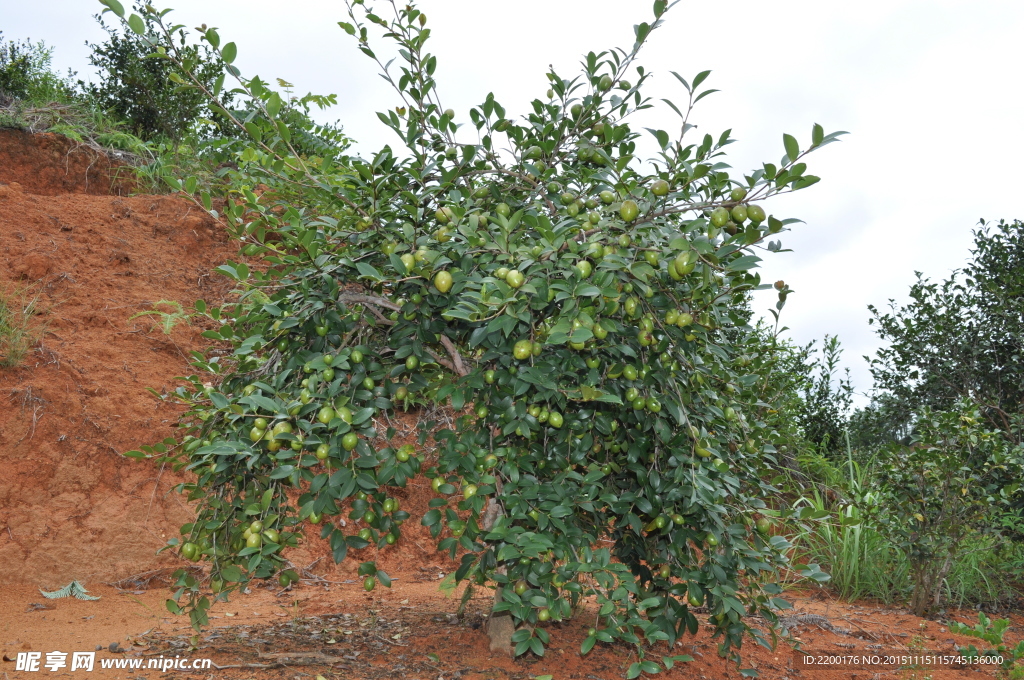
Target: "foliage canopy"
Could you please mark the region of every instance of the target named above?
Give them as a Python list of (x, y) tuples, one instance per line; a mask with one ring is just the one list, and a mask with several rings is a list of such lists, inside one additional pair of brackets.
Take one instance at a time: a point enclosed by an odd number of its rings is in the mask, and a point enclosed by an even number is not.
[[(403, 102), (378, 116), (400, 141), (367, 158), (299, 151), (285, 112), (288, 100), (259, 77), (245, 78), (233, 64), (238, 49), (211, 28), (200, 33), (238, 86), (227, 91), (222, 73), (209, 88), (175, 47), (149, 39), (144, 21), (155, 21), (170, 35), (182, 30), (153, 7), (127, 17), (118, 0), (101, 0), (193, 86), (211, 97), (211, 108), (250, 137), (236, 155), (242, 170), (236, 199), (217, 214), (270, 268), (259, 272), (239, 262), (220, 267), (244, 292), (242, 304), (201, 310), (222, 324), (207, 336), (232, 343), (232, 356), (195, 362), (217, 385), (197, 375), (176, 394), (191, 406), (183, 439), (129, 455), (153, 454), (197, 474), (183, 489), (199, 503), (197, 520), (183, 527), (182, 555), (211, 561), (217, 598), (251, 578), (288, 577), (282, 552), (318, 525), (338, 561), (371, 544), (384, 547), (399, 540), (408, 514), (388, 492), (425, 473), (438, 495), (421, 521), (460, 564), (456, 579), (503, 586), (495, 611), (525, 625), (512, 638), (516, 653), (542, 653), (550, 638), (544, 621), (568, 618), (585, 596), (597, 598), (601, 622), (582, 650), (617, 640), (636, 645), (641, 656), (627, 675), (659, 670), (645, 655), (648, 645), (697, 631), (699, 613), (706, 612), (727, 655), (750, 633), (769, 642), (749, 621), (754, 613), (773, 621), (783, 602), (775, 578), (788, 564), (786, 539), (773, 531), (764, 500), (777, 491), (764, 480), (777, 462), (770, 347), (750, 324), (747, 296), (762, 285), (757, 253), (782, 248), (772, 237), (797, 220), (767, 216), (762, 201), (815, 184), (805, 156), (839, 137), (815, 124), (807, 147), (785, 134), (782, 160), (733, 177), (724, 161), (731, 132), (695, 138), (690, 116), (710, 72), (677, 79), (685, 94), (678, 133), (649, 129), (660, 151), (643, 165), (631, 117), (655, 104), (641, 92), (651, 74), (635, 62), (640, 49), (661, 22), (668, 3), (654, 2), (654, 21), (637, 24), (632, 49), (588, 53), (577, 77), (547, 73), (549, 91), (522, 117), (512, 117), (492, 94), (465, 116), (443, 107), (437, 91), (426, 16), (414, 5), (387, 4), (388, 18), (353, 0), (342, 28), (381, 69)], [(448, 402), (458, 414), (455, 428), (433, 432), (434, 451), (393, 448), (381, 414), (404, 403)], [(179, 591), (198, 626), (210, 604), (195, 578), (182, 574)], [(398, 47), (396, 68), (371, 47), (372, 24)], [(368, 588), (391, 581), (372, 561), (359, 566)], [(227, 94), (253, 102), (245, 116), (229, 110)], [(194, 193), (195, 178), (169, 178), (174, 186)], [(779, 282), (779, 311), (790, 291)], [(803, 574), (826, 578), (813, 564)]]

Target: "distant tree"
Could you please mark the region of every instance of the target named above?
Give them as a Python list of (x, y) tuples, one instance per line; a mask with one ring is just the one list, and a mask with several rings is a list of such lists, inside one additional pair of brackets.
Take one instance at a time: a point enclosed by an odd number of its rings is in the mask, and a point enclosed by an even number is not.
[(70, 96), (70, 89), (64, 79), (54, 72), (51, 67), (53, 48), (47, 46), (42, 41), (34, 43), (30, 40), (16, 41), (5, 41), (0, 30), (0, 97), (40, 103), (56, 99), (61, 100)]
[(997, 224), (985, 223), (975, 232), (975, 244), (969, 264), (940, 283), (921, 278), (910, 288), (910, 303), (899, 308), (891, 300), (888, 314), (870, 306), (879, 337), (886, 343), (871, 362), (872, 373), (884, 407), (874, 412), (875, 435), (897, 439), (906, 435), (913, 421), (913, 415), (922, 405), (937, 410), (949, 410), (964, 397), (979, 405), (981, 413), (991, 427), (1007, 433), (1015, 442), (1021, 442), (1021, 420), (1024, 409), (1024, 223), (1001, 221)]
[(804, 373), (798, 417), (805, 439), (815, 445), (821, 453), (834, 453), (845, 448), (844, 433), (852, 404), (853, 390), (848, 368), (844, 374), (838, 374), (842, 350), (838, 337), (826, 335), (822, 343), (820, 359), (816, 355), (813, 342), (803, 348)]
[(176, 140), (203, 127), (205, 135), (216, 134), (218, 116), (209, 109), (207, 96), (197, 87), (184, 87), (175, 78), (177, 68), (170, 60), (151, 57), (155, 48), (170, 49), (172, 41), (191, 71), (204, 87), (212, 90), (224, 70), (219, 55), (210, 46), (188, 44), (183, 30), (163, 31), (150, 16), (142, 12), (142, 3), (137, 3), (136, 8), (145, 19), (145, 31), (141, 36), (131, 33), (124, 33), (106, 25), (101, 14), (94, 17), (108, 35), (106, 42), (87, 45), (91, 48), (90, 63), (99, 69), (99, 83), (79, 83), (80, 88), (95, 100), (96, 104), (127, 124), (132, 133), (146, 141), (160, 138)]

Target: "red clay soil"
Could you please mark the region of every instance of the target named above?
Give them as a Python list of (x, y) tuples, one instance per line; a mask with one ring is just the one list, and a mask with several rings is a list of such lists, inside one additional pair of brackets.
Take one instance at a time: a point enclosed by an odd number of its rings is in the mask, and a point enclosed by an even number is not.
[(96, 195), (127, 194), (132, 189), (131, 171), (90, 147), (56, 134), (34, 134), (12, 129), (0, 129), (0, 184), (19, 183), (26, 193), (51, 196), (67, 193), (83, 193)]
[[(68, 579), (109, 580), (172, 560), (154, 557), (155, 549), (189, 517), (187, 509), (167, 490), (176, 479), (150, 465), (121, 457), (122, 452), (171, 435), (179, 410), (146, 392), (147, 386), (163, 392), (173, 389), (176, 376), (188, 373), (187, 352), (207, 346), (198, 329), (181, 323), (169, 336), (152, 327), (154, 317), (128, 318), (162, 300), (176, 300), (187, 309), (199, 298), (220, 300), (227, 289), (210, 271), (237, 251), (208, 216), (181, 198), (166, 196), (119, 197), (87, 194), (81, 181), (59, 179), (65, 166), (54, 150), (66, 147), (52, 135), (39, 136), (36, 152), (22, 134), (0, 134), (0, 191), (0, 293), (23, 289), (40, 294), (38, 323), (46, 332), (19, 367), (0, 371), (0, 583), (64, 584)], [(60, 193), (68, 185), (83, 193)]]
[[(193, 640), (184, 620), (166, 613), (167, 580), (138, 578), (105, 585), (144, 572), (181, 566), (172, 554), (154, 554), (192, 514), (171, 487), (181, 478), (119, 454), (172, 435), (181, 408), (155, 398), (146, 388), (168, 393), (189, 370), (187, 353), (208, 347), (200, 328), (182, 323), (165, 336), (150, 317), (128, 318), (162, 300), (175, 300), (187, 310), (200, 298), (219, 305), (230, 289), (211, 269), (238, 253), (211, 218), (179, 196), (110, 196), (109, 163), (56, 136), (0, 132), (0, 292), (26, 288), (40, 294), (44, 334), (19, 368), (0, 370), (0, 642), (4, 680), (39, 676), (14, 670), (18, 652), (98, 651), (97, 659), (211, 658), (217, 667), (187, 675), (198, 678), (375, 678), (466, 679), (552, 677), (609, 680), (621, 677), (634, 658), (626, 648), (597, 646), (586, 658), (577, 653), (593, 616), (550, 626), (552, 645), (543, 659), (528, 655), (515, 661), (489, 652), (481, 623), (490, 606), (489, 591), (479, 591), (462, 621), (454, 618), (459, 596), (443, 593), (438, 584), (455, 568), (416, 520), (406, 524), (400, 545), (381, 551), (366, 549), (336, 568), (323, 542), (315, 534), (289, 556), (306, 578), (286, 591), (272, 583), (214, 606), (210, 627)], [(797, 613), (824, 615), (833, 630), (806, 623), (792, 630), (811, 651), (833, 653), (951, 652), (958, 641), (942, 625), (897, 611), (806, 596), (796, 598)], [(763, 678), (958, 678), (991, 676), (967, 669), (892, 672), (881, 668), (827, 670), (799, 668), (786, 644), (773, 651), (744, 646), (745, 666), (758, 668)], [(695, 657), (662, 678), (740, 678), (736, 666), (717, 657), (715, 643), (704, 630), (671, 651)], [(373, 559), (395, 579), (393, 588), (364, 593), (355, 572), (358, 562)], [(395, 494), (414, 517), (425, 511), (432, 492), (422, 479)], [(76, 578), (101, 600), (43, 599), (37, 588), (56, 589)], [(377, 428), (396, 427), (395, 445), (413, 441), (418, 414), (396, 414)], [(157, 678), (159, 671), (101, 670), (96, 677)], [(659, 659), (670, 651), (656, 648), (652, 657)]]

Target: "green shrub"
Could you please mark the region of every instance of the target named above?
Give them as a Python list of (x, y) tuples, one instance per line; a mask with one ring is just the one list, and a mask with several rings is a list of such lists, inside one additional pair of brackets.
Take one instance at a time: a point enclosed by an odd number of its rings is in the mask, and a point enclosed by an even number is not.
[[(33, 43), (29, 40), (19, 41), (5, 41), (0, 31), (0, 98), (15, 99), (35, 104), (45, 104), (51, 102), (68, 102), (73, 96), (73, 90), (68, 84), (68, 80), (61, 77), (52, 70), (51, 65), (53, 49), (42, 42)], [(69, 77), (75, 75), (69, 72)]]
[(143, 11), (141, 1), (136, 7), (146, 19), (141, 35), (131, 31), (122, 32), (106, 25), (101, 14), (95, 17), (109, 37), (103, 43), (91, 44), (90, 64), (100, 70), (98, 83), (79, 82), (79, 86), (92, 100), (94, 105), (121, 120), (132, 134), (144, 140), (166, 139), (178, 141), (204, 127), (208, 132), (216, 129), (215, 116), (208, 107), (207, 97), (198, 89), (180, 86), (175, 65), (166, 59), (148, 57), (156, 48), (169, 49), (173, 42), (183, 64), (204, 87), (211, 88), (222, 71), (219, 56), (207, 46), (186, 44), (184, 30), (166, 30)]
[[(154, 457), (197, 475), (181, 488), (197, 503), (198, 519), (182, 528), (181, 555), (209, 561), (222, 598), (249, 580), (282, 574), (285, 551), (306, 531), (319, 531), (339, 562), (353, 550), (396, 543), (410, 514), (396, 505), (392, 490), (425, 473), (438, 495), (421, 521), (451, 556), (462, 556), (455, 580), (499, 586), (493, 617), (521, 625), (509, 640), (516, 654), (543, 654), (551, 636), (546, 622), (570, 619), (584, 598), (595, 598), (599, 619), (581, 652), (601, 643), (629, 642), (641, 657), (627, 669), (629, 678), (673, 664), (682, 657), (649, 658), (650, 645), (697, 632), (701, 616), (714, 626), (722, 655), (733, 655), (748, 633), (768, 645), (774, 632), (758, 628), (752, 614), (771, 622), (782, 607), (777, 571), (788, 568), (789, 543), (760, 515), (777, 490), (765, 481), (777, 468), (773, 358), (750, 321), (749, 293), (762, 287), (755, 247), (779, 251), (775, 237), (794, 221), (766, 215), (762, 202), (817, 183), (807, 172), (806, 155), (839, 137), (815, 125), (803, 150), (794, 136), (783, 135), (784, 159), (732, 177), (723, 161), (730, 133), (690, 139), (689, 112), (710, 90), (700, 89), (709, 72), (684, 81), (679, 132), (651, 131), (661, 150), (651, 163), (640, 163), (631, 114), (655, 104), (642, 95), (650, 74), (634, 61), (668, 4), (658, 0), (652, 22), (638, 24), (632, 49), (587, 54), (580, 74), (568, 79), (549, 71), (549, 91), (521, 118), (512, 117), (492, 94), (465, 116), (439, 106), (425, 17), (414, 5), (398, 4), (386, 20), (355, 0), (342, 27), (371, 58), (368, 24), (382, 25), (402, 56), (402, 68), (387, 76), (404, 103), (379, 116), (402, 144), (401, 155), (389, 146), (364, 159), (302, 154), (287, 116), (288, 99), (260, 78), (237, 78), (254, 114), (239, 119), (220, 101), (210, 106), (251, 136), (239, 154), (238, 191), (221, 214), (267, 269), (229, 262), (218, 270), (265, 298), (207, 311), (219, 324), (205, 335), (234, 345), (231, 357), (198, 361), (199, 374), (175, 394), (190, 406), (181, 443), (153, 446)], [(458, 414), (453, 427), (433, 432), (437, 464), (425, 468), (426, 451), (391, 446), (382, 416), (412, 395), (451, 405)], [(205, 625), (210, 601), (194, 577), (182, 571), (173, 612), (189, 611), (194, 625)], [(234, 77), (237, 48), (207, 28), (201, 36), (216, 49)], [(367, 590), (391, 580), (373, 561), (358, 567)], [(253, 190), (269, 174), (295, 198)], [(184, 53), (169, 45), (167, 55), (193, 85)], [(458, 122), (480, 133), (473, 143), (455, 140)], [(177, 185), (193, 194), (200, 180), (190, 176)], [(118, 0), (102, 0), (118, 16), (127, 16)], [(143, 18), (129, 16), (131, 30), (145, 33)], [(783, 283), (777, 289), (780, 310), (790, 292)], [(418, 444), (425, 447), (432, 424), (425, 423)], [(211, 209), (210, 196), (200, 190), (197, 200)], [(823, 579), (814, 564), (801, 573)]]
[(1001, 432), (984, 429), (978, 407), (961, 401), (956, 411), (938, 412), (926, 408), (919, 414), (912, 446), (889, 446), (880, 453), (880, 482), (885, 496), (877, 509), (877, 522), (908, 558), (913, 584), (911, 607), (915, 614), (923, 615), (940, 604), (944, 583), (954, 564), (966, 551), (977, 549), (977, 535), (994, 532), (995, 518), (1019, 500), (1020, 484), (1024, 476), (1024, 455), (1019, 445), (1012, 445)]

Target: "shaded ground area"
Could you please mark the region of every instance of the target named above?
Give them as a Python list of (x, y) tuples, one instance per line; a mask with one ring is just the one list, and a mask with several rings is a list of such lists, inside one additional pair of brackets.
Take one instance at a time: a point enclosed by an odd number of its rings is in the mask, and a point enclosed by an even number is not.
[[(616, 680), (635, 658), (625, 647), (597, 646), (587, 657), (578, 655), (590, 618), (585, 613), (572, 623), (550, 625), (552, 644), (543, 658), (528, 655), (515, 661), (490, 653), (482, 625), (491, 598), (488, 590), (472, 600), (462, 621), (454, 616), (458, 594), (447, 597), (438, 588), (439, 571), (432, 568), (401, 574), (391, 590), (366, 594), (357, 579), (331, 582), (311, 578), (289, 589), (256, 587), (213, 608), (210, 626), (197, 636), (181, 619), (170, 616), (163, 607), (166, 589), (123, 591), (100, 585), (88, 589), (103, 597), (99, 601), (43, 600), (36, 590), (25, 586), (4, 590), (6, 609), (0, 616), (0, 639), (5, 657), (14, 660), (18, 651), (97, 651), (97, 658), (141, 663), (140, 670), (95, 670), (96, 676), (114, 678), (155, 678), (163, 674), (146, 666), (151, 659), (212, 659), (210, 669), (172, 671), (188, 677), (268, 680), (274, 678), (345, 678), (378, 680), (384, 678), (488, 680), (524, 680), (546, 674), (558, 679)], [(817, 655), (951, 654), (968, 639), (952, 635), (941, 624), (865, 603), (843, 603), (796, 593), (791, 630), (807, 652)], [(788, 643), (782, 643), (775, 651), (745, 646), (745, 667), (758, 669), (761, 677), (773, 680), (785, 678), (908, 678), (943, 680), (996, 675), (969, 668), (918, 670), (878, 666), (868, 669), (824, 670), (799, 666)], [(718, 657), (717, 644), (707, 629), (679, 643), (672, 652), (694, 657), (659, 678), (743, 678), (734, 665)], [(13, 679), (39, 676), (14, 671), (15, 662), (7, 661), (0, 669)], [(975, 617), (972, 612), (956, 612), (955, 617), (966, 622)], [(651, 651), (653, 659), (668, 653), (663, 644)]]

